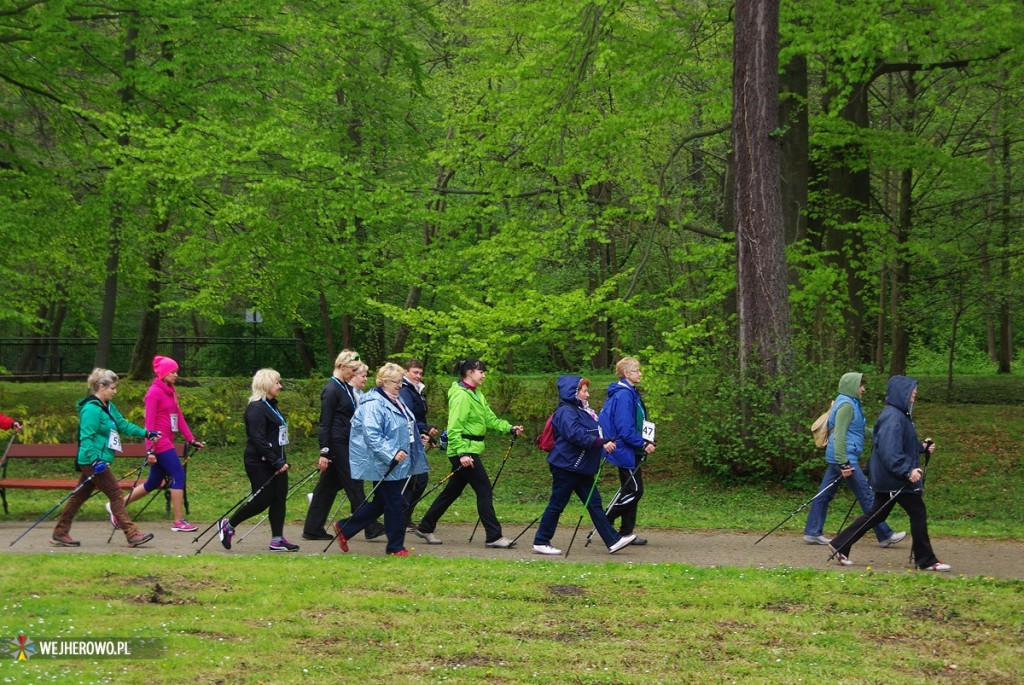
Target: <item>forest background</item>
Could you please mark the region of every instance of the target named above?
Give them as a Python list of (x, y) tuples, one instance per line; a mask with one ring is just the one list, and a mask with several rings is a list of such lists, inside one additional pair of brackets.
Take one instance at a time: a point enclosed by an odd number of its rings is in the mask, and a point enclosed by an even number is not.
[(606, 370), (624, 353), (642, 358), (649, 403), (661, 422), (686, 416), (695, 461), (715, 474), (737, 478), (787, 477), (814, 455), (805, 426), (826, 405), (842, 372), (855, 367), (881, 377), (914, 369), (944, 372), (948, 400), (958, 373), (1016, 372), (1014, 317), (1022, 302), (1021, 161), (1024, 9), (1017, 0), (889, 2), (629, 2), (236, 0), (230, 3), (159, 0), (126, 7), (69, 0), (9, 0), (0, 7), (0, 280), (0, 337), (25, 341), (23, 360), (34, 360), (63, 339), (96, 339), (94, 365), (108, 367), (116, 338), (135, 340), (128, 375), (145, 379), (153, 353), (171, 353), (170, 340), (245, 336), (247, 310), (261, 312), (261, 335), (290, 338), (306, 374), (323, 375), (341, 347), (356, 347), (371, 365), (418, 355), (438, 374), (461, 356), (479, 356), (508, 374)]

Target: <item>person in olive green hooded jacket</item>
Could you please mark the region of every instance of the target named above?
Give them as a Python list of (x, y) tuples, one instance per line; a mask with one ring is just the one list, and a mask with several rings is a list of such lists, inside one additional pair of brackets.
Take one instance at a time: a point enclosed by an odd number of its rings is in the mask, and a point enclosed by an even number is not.
[(484, 364), (478, 358), (459, 361), (455, 369), (461, 380), (454, 383), (449, 390), (449, 412), (447, 428), (447, 451), (453, 472), (441, 494), (437, 497), (413, 532), (429, 544), (441, 544), (441, 540), (434, 534), (438, 520), (461, 495), (467, 485), (473, 488), (477, 498), (477, 510), (486, 534), (486, 546), (494, 548), (510, 548), (513, 541), (503, 536), (493, 505), (492, 486), (480, 457), (485, 447), (484, 439), (487, 429), (518, 436), (524, 429), (497, 417), (478, 388), (484, 382), (486, 371)]
[[(826, 469), (817, 495), (813, 500), (804, 530), (803, 539), (805, 543), (827, 545), (832, 541), (823, 535), (823, 530), (829, 506), (838, 491), (840, 484), (845, 483), (858, 501), (864, 513), (871, 511), (874, 498), (864, 473), (859, 465), (859, 459), (864, 449), (866, 420), (860, 403), (865, 387), (862, 373), (850, 372), (843, 375), (839, 383), (838, 394), (832, 406), (828, 420), (829, 438), (825, 449)], [(883, 519), (874, 528), (880, 547), (890, 547), (906, 538), (906, 532), (894, 532)]]

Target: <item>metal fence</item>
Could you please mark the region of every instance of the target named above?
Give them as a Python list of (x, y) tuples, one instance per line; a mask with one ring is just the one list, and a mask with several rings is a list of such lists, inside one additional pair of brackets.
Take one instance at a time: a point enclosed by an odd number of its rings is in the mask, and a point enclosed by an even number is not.
[[(245, 376), (262, 367), (273, 367), (286, 377), (300, 377), (306, 375), (298, 350), (299, 340), (292, 338), (248, 337), (218, 337), (196, 338), (174, 337), (158, 339), (158, 354), (169, 356), (179, 362), (182, 376)], [(0, 366), (8, 375), (51, 378), (78, 377), (92, 372), (98, 341), (94, 339), (76, 338), (0, 338)], [(135, 338), (116, 338), (112, 341), (109, 367), (120, 375), (128, 371), (135, 342)]]

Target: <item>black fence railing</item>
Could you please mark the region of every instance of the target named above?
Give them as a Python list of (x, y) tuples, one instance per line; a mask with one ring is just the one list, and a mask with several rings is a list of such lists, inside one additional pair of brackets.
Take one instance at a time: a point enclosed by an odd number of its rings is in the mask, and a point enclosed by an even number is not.
[[(299, 351), (300, 340), (290, 338), (248, 337), (211, 337), (203, 338), (171, 337), (159, 339), (157, 354), (173, 357), (180, 364), (182, 376), (245, 376), (262, 367), (273, 367), (286, 377), (299, 377), (307, 375)], [(94, 339), (74, 338), (0, 338), (0, 373), (16, 376), (36, 376), (62, 379), (66, 376), (76, 377), (90, 373), (93, 368), (98, 341)], [(109, 368), (120, 374), (128, 372), (135, 343), (135, 338), (115, 338), (111, 345)]]

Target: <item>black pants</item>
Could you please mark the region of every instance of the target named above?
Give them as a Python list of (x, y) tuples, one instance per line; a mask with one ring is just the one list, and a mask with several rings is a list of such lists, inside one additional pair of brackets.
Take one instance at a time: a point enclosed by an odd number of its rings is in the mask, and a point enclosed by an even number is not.
[[(341, 453), (332, 450), (332, 454), (339, 454), (330, 460), (330, 464), (320, 476), (313, 493), (303, 528), (304, 534), (311, 535), (324, 532), (324, 527), (339, 492), (344, 490), (350, 504), (350, 510), (353, 515), (366, 498), (363, 481), (352, 479), (347, 452)], [(366, 529), (367, 537), (376, 537), (384, 528), (378, 521), (373, 521)]]
[[(434, 532), (439, 519), (459, 497), (468, 484), (476, 494), (478, 515), (486, 533), (486, 542), (492, 542), (502, 537), (502, 529), (495, 512), (493, 505), (492, 487), (480, 456), (467, 454), (449, 458), (453, 471), (458, 470), (448, 481), (444, 489), (431, 505), (417, 527), (420, 531), (426, 533)], [(470, 456), (473, 460), (473, 468), (460, 468), (460, 456)]]
[(608, 513), (608, 518), (614, 527), (616, 517), (622, 519), (619, 533), (624, 536), (634, 533), (636, 521), (638, 503), (643, 494), (642, 470), (638, 456), (637, 466), (633, 469), (618, 467), (621, 488)]
[(912, 540), (912, 552), (917, 568), (926, 568), (938, 562), (930, 543), (927, 526), (926, 508), (921, 493), (909, 492), (904, 491), (894, 497), (892, 493), (885, 491), (875, 491), (874, 496), (874, 503), (870, 512), (859, 517), (832, 540), (831, 547), (838, 553), (848, 556), (853, 545), (871, 528), (887, 518), (894, 506), (898, 504), (905, 510), (909, 518)]
[(262, 487), (262, 491), (255, 497), (246, 503), (230, 517), (229, 522), (232, 527), (236, 527), (241, 523), (269, 509), (268, 517), (273, 537), (283, 537), (283, 529), (286, 512), (286, 501), (288, 490), (288, 476), (287, 472), (274, 476), (277, 469), (265, 462), (253, 463), (245, 462), (245, 468), (253, 493)]

